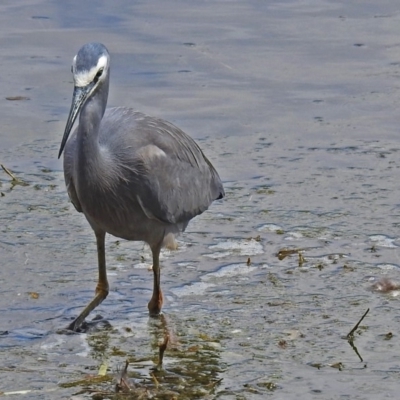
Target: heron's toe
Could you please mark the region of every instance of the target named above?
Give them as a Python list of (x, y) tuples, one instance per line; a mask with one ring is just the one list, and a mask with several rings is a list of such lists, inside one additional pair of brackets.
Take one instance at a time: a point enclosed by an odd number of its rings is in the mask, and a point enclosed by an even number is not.
[(75, 321), (68, 325), (67, 330), (71, 331), (73, 333), (80, 333), (82, 330), (82, 328), (85, 323), (85, 320), (83, 323), (79, 324)]

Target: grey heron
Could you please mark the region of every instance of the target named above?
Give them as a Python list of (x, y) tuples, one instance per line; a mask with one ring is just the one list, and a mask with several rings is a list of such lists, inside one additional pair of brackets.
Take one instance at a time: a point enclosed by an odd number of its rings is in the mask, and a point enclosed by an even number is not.
[[(107, 297), (109, 290), (106, 270), (105, 233), (131, 241), (143, 241), (149, 244), (152, 253), (154, 282), (152, 296), (148, 304), (149, 315), (159, 315), (163, 302), (163, 297), (160, 285), (160, 268), (159, 257), (161, 248), (165, 245), (167, 238), (184, 231), (191, 219), (205, 211), (214, 200), (223, 198), (225, 194), (221, 180), (217, 172), (195, 141), (181, 130), (167, 121), (149, 116), (126, 107), (106, 108), (109, 88), (110, 70), (110, 56), (105, 46), (99, 43), (88, 43), (81, 48), (73, 59), (72, 68), (74, 83), (73, 99), (62, 140), (58, 157), (64, 152), (64, 175), (68, 194), (77, 211), (83, 213), (96, 236), (98, 259), (98, 281), (94, 297), (67, 329), (78, 330), (88, 314)], [(71, 130), (79, 113), (79, 124), (70, 136)]]

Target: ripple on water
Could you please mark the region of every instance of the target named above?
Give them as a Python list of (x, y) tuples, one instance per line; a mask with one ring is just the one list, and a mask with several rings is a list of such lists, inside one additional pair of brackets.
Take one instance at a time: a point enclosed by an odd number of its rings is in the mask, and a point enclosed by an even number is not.
[(231, 264), (221, 267), (217, 271), (205, 274), (200, 277), (200, 281), (197, 281), (190, 284), (179, 287), (173, 288), (170, 290), (178, 297), (188, 296), (193, 295), (200, 295), (205, 293), (210, 288), (218, 286), (219, 281), (215, 279), (229, 278), (242, 275), (245, 275), (257, 269), (257, 267), (253, 266), (249, 266), (243, 263), (234, 263), (236, 264)]
[(30, 328), (28, 329), (18, 329), (14, 331), (14, 334), (18, 336), (21, 340), (29, 340), (39, 338), (41, 338), (47, 335), (50, 332), (43, 330), (31, 328)]
[(386, 270), (397, 270), (399, 269), (399, 265), (386, 263), (380, 263), (382, 264), (377, 264), (377, 266), (379, 269)]

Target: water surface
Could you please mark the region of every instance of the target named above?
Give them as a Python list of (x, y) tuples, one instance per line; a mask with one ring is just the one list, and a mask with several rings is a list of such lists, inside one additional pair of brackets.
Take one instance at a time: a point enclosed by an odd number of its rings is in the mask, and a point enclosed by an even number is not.
[[(399, 139), (399, 11), (396, 2), (278, 1), (143, 2), (102, 4), (40, 1), (22, 3), (4, 2), (0, 7), (1, 78), (1, 162), (28, 185), (13, 185), (6, 173), (0, 173), (0, 252), (1, 256), (0, 331), (0, 390), (17, 398), (58, 399), (112, 398), (118, 376), (128, 358), (128, 378), (132, 398), (191, 398), (256, 399), (260, 398), (355, 399), (396, 398), (400, 365), (396, 343), (399, 326), (397, 291), (384, 294), (371, 291), (371, 285), (383, 278), (398, 279), (400, 210), (398, 201)], [(94, 40), (102, 42), (109, 48), (112, 58), (110, 105), (127, 105), (174, 122), (197, 140), (224, 180), (227, 196), (189, 224), (187, 232), (179, 238), (179, 250), (162, 252), (162, 283), (166, 300), (163, 320), (149, 320), (146, 306), (152, 292), (151, 254), (146, 246), (107, 237), (107, 257), (111, 294), (91, 317), (101, 314), (113, 327), (81, 335), (57, 334), (93, 295), (97, 273), (94, 236), (85, 220), (70, 204), (65, 190), (61, 163), (56, 158), (72, 95), (71, 59), (83, 43)], [(158, 346), (167, 334), (171, 338), (164, 356), (164, 372), (151, 372), (158, 359)], [(345, 337), (369, 307), (370, 311), (355, 333), (353, 349)]]

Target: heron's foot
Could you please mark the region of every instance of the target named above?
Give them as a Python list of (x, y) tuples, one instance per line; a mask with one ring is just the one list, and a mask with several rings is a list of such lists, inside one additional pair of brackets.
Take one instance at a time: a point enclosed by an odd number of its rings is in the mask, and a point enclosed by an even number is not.
[(64, 329), (58, 331), (58, 333), (63, 334), (85, 333), (90, 332), (102, 330), (111, 328), (111, 324), (101, 316), (97, 314), (92, 321), (88, 322), (85, 320), (79, 324), (78, 318), (76, 319)]
[(87, 324), (85, 320), (81, 321), (79, 321), (79, 317), (72, 322), (72, 323), (68, 325), (66, 329), (72, 332), (79, 333), (86, 332), (87, 330)]
[[(73, 322), (69, 325), (68, 325), (67, 329), (73, 332), (86, 332), (88, 329), (86, 324), (85, 319), (90, 313), (92, 311), (107, 297), (108, 293), (108, 284), (105, 290), (103, 285), (98, 284), (96, 290), (96, 295)], [(100, 319), (96, 317), (93, 321)]]
[(78, 333), (82, 333), (87, 331), (87, 324), (85, 320), (81, 323), (77, 322), (77, 319), (74, 319), (67, 327), (63, 328), (57, 330), (57, 334), (61, 334), (70, 335)]
[(64, 328), (62, 328), (57, 330), (56, 333), (62, 335), (70, 335), (77, 334), (81, 332), (82, 331), (78, 330), (75, 331), (70, 328), (71, 326), (71, 324)]
[(160, 315), (163, 303), (163, 295), (161, 290), (160, 288), (158, 295), (153, 293), (153, 295), (149, 303), (148, 304), (148, 308), (150, 317), (156, 317)]

